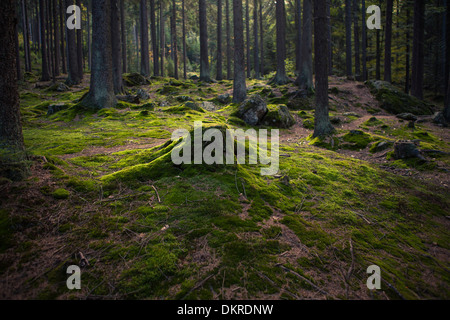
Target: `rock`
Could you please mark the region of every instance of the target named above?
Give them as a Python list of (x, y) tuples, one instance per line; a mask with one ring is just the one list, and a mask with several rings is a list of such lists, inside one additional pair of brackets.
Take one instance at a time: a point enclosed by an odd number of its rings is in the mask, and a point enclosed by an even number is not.
[(176, 97), (177, 102), (178, 101), (181, 102), (193, 101), (193, 99), (191, 97), (187, 96), (180, 96)]
[(302, 96), (301, 98), (299, 95), (295, 96), (297, 97), (292, 99), (287, 102), (287, 107), (291, 110), (299, 111), (300, 110), (314, 110), (315, 108), (315, 103), (313, 98), (306, 96)]
[(358, 114), (353, 112), (347, 112), (343, 114), (344, 116), (349, 117), (355, 117), (359, 118), (362, 117)]
[(340, 118), (336, 116), (330, 118), (330, 122), (334, 125), (338, 125), (341, 124), (342, 121), (341, 118)]
[(305, 119), (303, 122), (303, 127), (310, 130), (314, 129), (315, 125), (314, 120), (312, 119)]
[(159, 105), (161, 107), (166, 107), (170, 105), (167, 101), (161, 101)]
[(194, 75), (188, 78), (191, 80), (199, 80), (199, 77), (196, 75)]
[(432, 115), (432, 110), (430, 106), (424, 102), (412, 96), (406, 94), (402, 91), (398, 89), (390, 83), (378, 80), (373, 81), (367, 81), (366, 84), (369, 88), (371, 92), (380, 103), (381, 108), (392, 114), (411, 113), (415, 115)]
[(270, 107), (268, 108), (269, 110), (267, 114), (264, 118), (262, 123), (265, 125), (280, 128), (289, 128), (295, 124), (296, 122), (295, 120), (290, 113), (288, 108), (284, 105), (280, 105), (276, 107)]
[(192, 110), (197, 111), (201, 111), (199, 112), (203, 111), (195, 102), (191, 101), (187, 101), (184, 105), (186, 107)]
[(418, 117), (411, 113), (403, 113), (396, 115), (397, 118), (408, 121), (415, 121), (419, 118)]
[(448, 124), (442, 112), (437, 112), (433, 115), (432, 119), (433, 123), (443, 126), (447, 126)]
[(260, 91), (260, 95), (268, 98), (272, 98), (276, 96), (275, 95), (272, 90), (271, 88), (265, 88)]
[(150, 99), (150, 95), (144, 90), (142, 89), (138, 89), (137, 93), (137, 97), (142, 100), (146, 100)]
[(131, 87), (150, 84), (150, 81), (139, 73), (130, 73), (126, 74), (123, 74), (123, 79), (126, 86)]
[(424, 161), (426, 161), (426, 159), (422, 156), (417, 148), (417, 146), (414, 142), (410, 141), (396, 141), (394, 145), (394, 158), (398, 160), (401, 159), (405, 159), (418, 158)]
[(224, 95), (220, 95), (217, 97), (217, 101), (223, 104), (226, 104), (230, 103), (232, 99), (231, 98), (230, 94), (222, 94)]
[(256, 95), (247, 99), (239, 105), (239, 109), (236, 114), (236, 115), (249, 125), (253, 126), (260, 124), (268, 112), (268, 108), (264, 100), (260, 96)]
[(374, 143), (370, 148), (370, 152), (375, 153), (377, 153), (385, 150), (388, 149), (393, 146), (393, 143), (388, 141), (381, 141)]
[(48, 116), (52, 115), (56, 113), (65, 109), (67, 109), (67, 107), (64, 103), (61, 103), (57, 104), (49, 105), (47, 115)]
[(207, 101), (203, 102), (202, 101), (201, 107), (206, 110), (209, 111), (214, 111), (218, 108), (217, 107), (214, 103)]
[(59, 92), (65, 92), (70, 91), (70, 89), (66, 84), (62, 83), (61, 83), (56, 87), (56, 91)]

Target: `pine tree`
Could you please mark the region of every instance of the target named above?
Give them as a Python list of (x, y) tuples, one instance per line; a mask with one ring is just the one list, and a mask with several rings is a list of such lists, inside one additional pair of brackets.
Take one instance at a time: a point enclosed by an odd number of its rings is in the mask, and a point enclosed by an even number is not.
[(234, 71), (233, 94), (233, 103), (239, 103), (245, 100), (247, 95), (245, 74), (244, 41), (243, 13), (242, 4), (242, 0), (233, 0), (233, 11), (234, 33)]

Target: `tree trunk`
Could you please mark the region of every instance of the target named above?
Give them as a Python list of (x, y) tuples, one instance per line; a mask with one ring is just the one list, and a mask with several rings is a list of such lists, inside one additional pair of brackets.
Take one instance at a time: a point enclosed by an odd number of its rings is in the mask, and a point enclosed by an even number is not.
[(243, 17), (242, 0), (233, 0), (233, 11), (234, 33), (234, 71), (233, 94), (233, 103), (239, 103), (245, 100), (247, 96), (246, 83), (245, 73), (244, 42)]
[(122, 73), (127, 73), (128, 68), (127, 65), (127, 45), (126, 34), (125, 19), (125, 15), (124, 0), (120, 0), (120, 12), (121, 32), (121, 37), (122, 51), (121, 49), (122, 55)]
[(147, 0), (140, 0), (140, 18), (141, 50), (141, 74), (146, 77), (150, 76), (149, 61), (149, 48), (148, 23)]
[(96, 0), (92, 2), (93, 37), (93, 46), (92, 67), (90, 85), (90, 90), (87, 96), (83, 99), (82, 104), (89, 108), (94, 109), (111, 108), (115, 106), (116, 102), (116, 98), (114, 94), (114, 88), (112, 70), (111, 26), (111, 0)]
[(199, 0), (199, 11), (200, 33), (200, 80), (206, 82), (211, 82), (209, 67), (208, 44), (207, 22), (206, 1), (204, 0)]
[[(332, 38), (332, 32), (331, 21), (330, 22), (328, 25), (327, 42), (328, 40), (328, 57), (329, 73), (330, 77), (333, 73), (333, 57)], [(329, 20), (331, 20), (331, 11), (330, 6), (331, 8), (331, 3), (330, 5), (331, 0), (328, 0), (327, 3), (327, 15)]]
[(354, 36), (355, 58), (355, 74), (356, 80), (360, 80), (361, 79), (360, 58), (360, 51), (359, 30), (359, 6), (358, 1), (360, 0), (353, 0), (354, 24)]
[(52, 0), (53, 4), (53, 12), (54, 34), (54, 39), (55, 61), (55, 76), (59, 76), (60, 75), (61, 55), (60, 48), (59, 25), (58, 12), (59, 12), (58, 8), (58, 4), (57, 0)]
[(423, 99), (423, 85), (424, 63), (424, 40), (425, 18), (425, 2), (420, 0), (415, 0), (414, 9), (414, 25), (413, 48), (412, 73), (411, 94), (419, 99)]
[(41, 42), (42, 62), (42, 70), (41, 81), (49, 81), (50, 79), (49, 68), (48, 64), (47, 51), (46, 38), (46, 34), (45, 25), (46, 27), (45, 18), (45, 1), (43, 0), (39, 0), (40, 22), (41, 20), (40, 27)]
[(29, 23), (27, 6), (27, 2), (26, 0), (22, 0), (23, 22), (24, 27), (23, 30), (24, 39), (25, 61), (25, 71), (27, 72), (31, 72), (31, 68), (32, 68), (31, 64), (30, 45), (30, 40)]
[(390, 82), (392, 81), (391, 74), (392, 52), (391, 48), (392, 38), (392, 26), (393, 4), (393, 0), (387, 0), (386, 14), (385, 45), (385, 52), (384, 75), (384, 81)]
[(182, 13), (183, 27), (182, 25), (183, 31), (182, 30), (183, 36), (183, 69), (184, 79), (187, 79), (187, 56), (186, 37), (186, 26), (185, 7), (185, 0), (182, 0)]
[(303, 29), (302, 36), (301, 59), (301, 64), (300, 73), (296, 81), (298, 85), (300, 90), (305, 90), (309, 92), (313, 89), (313, 82), (312, 41), (312, 0), (304, 0), (303, 5)]
[(276, 42), (277, 48), (277, 67), (276, 74), (274, 78), (271, 82), (279, 85), (283, 85), (290, 82), (286, 74), (285, 66), (286, 52), (286, 18), (285, 5), (284, 1), (277, 1), (276, 6), (276, 22), (277, 38)]
[[(444, 56), (446, 57), (445, 66), (445, 73), (446, 75), (450, 73), (450, 0), (445, 0), (446, 11), (445, 16), (445, 22), (444, 26), (445, 30), (445, 52)], [(448, 87), (448, 83), (449, 81), (447, 78), (447, 82), (445, 86), (446, 87)]]
[[(66, 32), (67, 53), (68, 67), (68, 77), (66, 82), (69, 86), (79, 84), (81, 80), (79, 73), (78, 64), (77, 52), (76, 39), (76, 33), (75, 29), (71, 30), (65, 26)], [(66, 0), (65, 7), (66, 8), (73, 4), (73, 0)], [(66, 14), (66, 21), (71, 14)]]
[(154, 0), (150, 0), (150, 10), (151, 36), (152, 44), (154, 73), (155, 76), (158, 76), (160, 70), (159, 65), (158, 46), (156, 28), (156, 19), (155, 2)]
[(114, 91), (115, 94), (120, 94), (124, 92), (123, 84), (122, 71), (122, 48), (120, 28), (121, 23), (120, 18), (120, 13), (119, 0), (111, 0), (111, 36), (112, 58), (112, 68)]
[(17, 80), (21, 81), (22, 80), (23, 80), (21, 68), (20, 56), (19, 39), (18, 25), (16, 22), (15, 27), (15, 44), (14, 48), (16, 48), (16, 66)]
[(366, 25), (366, 7), (365, 0), (362, 0), (362, 71), (362, 81), (368, 81), (367, 62), (367, 29), (365, 23)]
[(230, 18), (229, 1), (231, 0), (225, 0), (226, 2), (226, 24), (227, 46), (226, 50), (227, 54), (227, 79), (231, 81), (232, 76), (231, 63), (232, 56), (231, 49), (231, 37)]
[(449, 72), (447, 79), (448, 79), (447, 84), (448, 82), (447, 89), (445, 102), (445, 106), (443, 114), (445, 119), (449, 124), (450, 122), (450, 74)]
[(65, 23), (64, 24), (65, 18), (64, 20), (65, 15), (63, 10), (64, 6), (64, 2), (65, 1), (61, 0), (59, 2), (59, 14), (60, 34), (60, 39), (61, 39), (60, 43), (60, 47), (62, 66), (62, 70), (63, 74), (67, 74), (66, 53), (65, 39), (64, 34), (64, 30), (67, 29)]
[(254, 34), (254, 61), (255, 79), (260, 79), (260, 71), (259, 50), (259, 42), (258, 27), (259, 29), (258, 22), (258, 0), (254, 0), (254, 7), (253, 16), (254, 24), (253, 22)]
[(299, 75), (301, 68), (301, 57), (300, 59), (301, 51), (302, 30), (302, 26), (301, 21), (302, 21), (301, 16), (302, 11), (301, 8), (301, 0), (296, 0), (295, 3), (295, 10), (296, 8), (295, 15), (296, 36), (296, 70)]
[[(83, 66), (84, 61), (83, 56), (83, 46), (82, 33), (82, 29), (78, 29), (76, 33), (77, 41), (77, 54), (78, 64), (77, 62), (78, 70), (78, 75), (81, 81), (82, 80), (83, 80), (84, 75)], [(80, 7), (81, 10), (81, 0), (76, 0), (76, 5)], [(82, 20), (81, 18), (81, 22), (82, 24)]]
[(346, 71), (347, 77), (352, 77), (353, 73), (352, 66), (352, 41), (351, 26), (352, 16), (351, 11), (352, 13), (351, 6), (351, 0), (345, 0), (345, 21), (346, 43)]
[(17, 22), (15, 9), (16, 1), (12, 0), (2, 0), (0, 3), (0, 21), (2, 21), (2, 32), (0, 32), (0, 71), (2, 76), (0, 78), (0, 175), (10, 179), (19, 180), (25, 178), (27, 171), (24, 162), (26, 159), (22, 130), (16, 67), (16, 51), (18, 50), (15, 40), (16, 24)]
[(172, 30), (173, 48), (173, 52), (174, 72), (174, 78), (177, 79), (179, 78), (178, 71), (178, 57), (177, 38), (176, 17), (176, 1), (174, 0), (172, 2)]
[(405, 76), (405, 93), (409, 95), (410, 89), (410, 31), (409, 33), (410, 27), (410, 11), (409, 6), (406, 10), (407, 19), (406, 34), (406, 56), (405, 69), (406, 67)]
[(259, 13), (260, 17), (260, 56), (261, 54), (260, 63), (260, 68), (261, 76), (264, 76), (265, 72), (264, 67), (264, 39), (263, 20), (263, 0), (260, 0), (260, 9)]
[(328, 51), (327, 30), (329, 22), (327, 11), (327, 0), (314, 0), (314, 17), (315, 21), (314, 26), (314, 33), (315, 39), (314, 43), (315, 50), (316, 90), (316, 98), (315, 102), (316, 106), (315, 113), (315, 128), (313, 136), (316, 137), (329, 135), (334, 132), (334, 129), (330, 122), (329, 117), (328, 90)]
[(217, 29), (217, 66), (216, 79), (220, 81), (221, 80), (223, 79), (223, 75), (222, 70), (223, 66), (222, 59), (223, 55), (222, 50), (222, 0), (218, 0), (217, 3), (218, 8)]
[(251, 62), (250, 56), (251, 58), (250, 47), (250, 21), (249, 23), (250, 17), (249, 0), (246, 0), (246, 58), (247, 79), (251, 77), (251, 65), (250, 60)]
[(165, 24), (164, 7), (164, 3), (162, 0), (160, 3), (160, 37), (161, 57), (161, 76), (164, 77), (164, 73), (165, 47)]

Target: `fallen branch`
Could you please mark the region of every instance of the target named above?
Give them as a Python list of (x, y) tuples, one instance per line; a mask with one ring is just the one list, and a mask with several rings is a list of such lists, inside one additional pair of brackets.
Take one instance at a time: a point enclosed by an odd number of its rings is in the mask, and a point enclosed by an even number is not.
[(381, 278), (382, 281), (386, 283), (385, 284), (397, 294), (402, 300), (406, 300), (406, 298), (391, 284), (385, 280), (386, 279)]
[(158, 203), (161, 203), (161, 200), (158, 192), (155, 186), (153, 184), (152, 187), (156, 193), (158, 199)]
[(80, 262), (79, 264), (81, 268), (85, 268), (85, 267), (89, 266), (89, 263), (87, 259), (80, 250), (78, 253), (78, 254), (80, 258)]
[(181, 300), (184, 300), (188, 295), (189, 297), (189, 294), (201, 287), (210, 279), (216, 275), (213, 274), (211, 275), (210, 275), (201, 281), (192, 288)]

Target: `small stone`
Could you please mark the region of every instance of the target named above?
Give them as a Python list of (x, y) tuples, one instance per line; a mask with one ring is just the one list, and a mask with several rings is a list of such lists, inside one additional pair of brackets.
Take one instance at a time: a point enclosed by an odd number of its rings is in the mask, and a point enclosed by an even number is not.
[(142, 100), (146, 100), (150, 99), (150, 95), (144, 90), (142, 89), (138, 89), (137, 93), (137, 97)]
[(416, 121), (418, 118), (414, 114), (410, 113), (403, 113), (396, 115), (397, 118), (408, 121)]
[(230, 94), (222, 94), (224, 95), (219, 95), (217, 98), (218, 101), (223, 104), (227, 104), (231, 102), (231, 98)]

